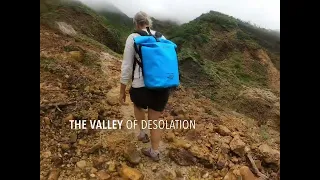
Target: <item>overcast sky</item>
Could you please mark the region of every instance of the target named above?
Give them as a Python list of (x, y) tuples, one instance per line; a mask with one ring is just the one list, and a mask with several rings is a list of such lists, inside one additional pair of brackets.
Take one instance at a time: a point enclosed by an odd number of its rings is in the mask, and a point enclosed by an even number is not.
[(104, 1), (110, 2), (113, 4), (130, 17), (133, 17), (135, 13), (141, 10), (156, 18), (160, 19), (167, 18), (172, 18), (178, 20), (183, 23), (187, 22), (199, 16), (203, 13), (209, 12), (211, 10), (218, 11), (222, 13), (230, 15), (245, 21), (249, 21), (258, 25), (265, 28), (272, 29), (280, 30), (280, 0), (79, 0), (83, 2), (88, 2), (95, 3), (99, 4)]

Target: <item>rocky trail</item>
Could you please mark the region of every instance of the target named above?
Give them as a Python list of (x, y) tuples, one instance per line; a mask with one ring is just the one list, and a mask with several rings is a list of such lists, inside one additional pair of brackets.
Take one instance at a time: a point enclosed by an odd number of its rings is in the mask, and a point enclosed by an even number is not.
[(115, 180), (119, 179), (142, 180), (177, 180), (198, 180), (202, 179), (215, 180), (250, 180), (263, 179), (280, 179), (280, 132), (276, 122), (271, 121), (259, 127), (257, 121), (244, 115), (220, 106), (205, 98), (197, 96), (196, 93), (182, 86), (172, 93), (162, 118), (167, 120), (178, 119), (191, 119), (196, 121), (196, 129), (182, 130), (164, 130), (160, 147), (161, 161), (157, 163), (152, 161), (141, 154), (139, 149), (151, 145), (137, 141), (138, 130), (128, 129), (124, 127), (120, 130), (103, 130), (91, 129), (79, 130), (71, 129), (69, 120), (80, 119), (109, 119), (130, 120), (134, 119), (133, 107), (127, 92), (127, 105), (120, 105), (118, 101), (121, 58), (114, 55), (96, 42), (76, 36), (74, 31), (71, 36), (44, 26), (40, 26), (40, 180)]

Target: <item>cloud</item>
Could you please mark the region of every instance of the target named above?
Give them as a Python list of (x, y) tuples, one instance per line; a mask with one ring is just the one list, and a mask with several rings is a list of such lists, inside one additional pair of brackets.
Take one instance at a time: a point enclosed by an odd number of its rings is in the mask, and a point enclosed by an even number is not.
[(210, 0), (159, 0), (155, 1), (147, 0), (137, 0), (133, 1), (127, 0), (79, 0), (87, 4), (95, 4), (101, 8), (105, 2), (109, 2), (113, 4), (130, 17), (133, 17), (135, 13), (141, 10), (156, 18), (161, 19), (172, 19), (177, 20), (182, 23), (185, 23), (199, 16), (203, 13), (207, 13), (211, 10), (218, 11), (222, 13), (227, 14), (245, 21), (249, 21), (261, 27), (272, 29), (276, 29), (280, 30), (280, 0)]

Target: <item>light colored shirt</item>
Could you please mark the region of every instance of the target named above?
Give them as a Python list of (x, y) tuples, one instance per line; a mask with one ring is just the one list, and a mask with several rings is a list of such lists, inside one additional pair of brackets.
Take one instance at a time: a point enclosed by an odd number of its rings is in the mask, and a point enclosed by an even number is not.
[[(121, 68), (121, 75), (120, 82), (123, 84), (127, 85), (132, 79), (132, 75), (133, 67), (134, 57), (136, 53), (134, 47), (134, 41), (133, 39), (138, 36), (141, 36), (137, 33), (133, 33), (129, 35), (126, 41)], [(142, 69), (140, 69), (140, 67), (136, 62), (136, 66), (134, 72), (134, 76), (131, 87), (135, 88), (145, 87), (144, 80), (142, 74)], [(155, 35), (155, 32), (157, 31), (150, 30), (153, 35)], [(163, 35), (161, 38), (165, 39), (165, 37)], [(147, 32), (146, 28), (145, 30), (144, 28), (143, 30)]]

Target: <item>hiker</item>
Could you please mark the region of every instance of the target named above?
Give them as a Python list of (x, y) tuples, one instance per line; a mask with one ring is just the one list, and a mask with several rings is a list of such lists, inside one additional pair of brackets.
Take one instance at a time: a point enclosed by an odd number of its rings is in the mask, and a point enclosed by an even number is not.
[[(129, 91), (130, 97), (134, 105), (134, 114), (140, 128), (139, 134), (137, 138), (144, 143), (148, 143), (150, 140), (144, 129), (142, 130), (141, 121), (145, 119), (145, 109), (148, 109), (148, 120), (158, 120), (160, 117), (168, 101), (169, 95), (169, 88), (152, 89), (148, 88), (153, 86), (162, 87), (176, 86), (178, 82), (176, 76), (178, 76), (177, 65), (177, 57), (174, 50), (160, 50), (158, 52), (167, 53), (175, 54), (176, 57), (173, 56), (167, 66), (172, 68), (162, 68), (174, 73), (164, 73), (169, 75), (165, 77), (170, 79), (164, 82), (168, 84), (154, 84), (152, 78), (159, 70), (151, 71), (154, 67), (141, 63), (144, 60), (138, 60), (143, 53), (145, 54), (149, 52), (141, 52), (141, 48), (137, 48), (135, 41), (137, 37), (144, 35), (148, 36), (151, 33), (155, 38), (162, 39), (166, 39), (162, 34), (150, 29), (152, 22), (149, 16), (144, 12), (140, 11), (134, 16), (133, 20), (136, 31), (128, 36), (126, 41), (121, 69), (121, 77), (120, 81), (121, 85), (120, 94), (120, 102), (124, 105), (126, 98), (125, 89), (131, 79), (132, 81), (131, 87)], [(153, 128), (154, 129), (150, 129), (151, 139), (151, 147), (141, 149), (142, 153), (155, 161), (159, 161), (160, 159), (159, 145), (161, 138), (161, 130)], [(152, 58), (153, 57), (161, 58), (158, 53), (155, 56), (149, 56), (148, 62), (151, 62)], [(143, 72), (148, 72), (141, 69), (151, 70), (146, 77)], [(136, 52), (140, 49), (140, 53)], [(173, 62), (173, 66), (169, 64)], [(169, 57), (168, 55), (162, 57)], [(164, 62), (165, 58), (162, 58)], [(146, 87), (147, 84), (150, 87)], [(169, 41), (165, 43), (170, 43)]]

